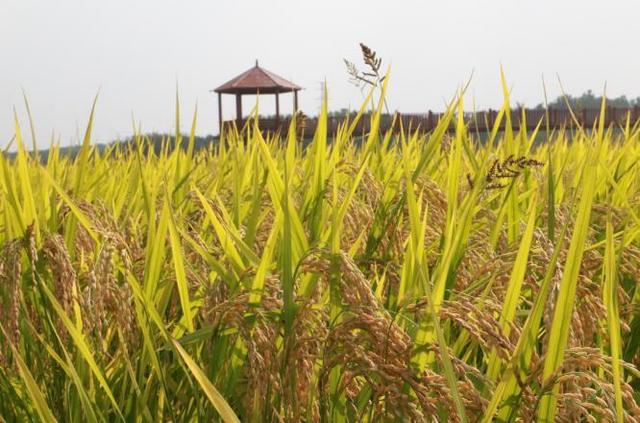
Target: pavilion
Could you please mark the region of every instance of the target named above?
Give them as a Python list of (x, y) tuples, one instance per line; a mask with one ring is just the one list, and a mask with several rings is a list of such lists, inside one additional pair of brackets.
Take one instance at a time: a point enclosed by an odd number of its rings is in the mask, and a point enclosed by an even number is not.
[(280, 115), (279, 94), (293, 92), (293, 112), (296, 113), (298, 109), (298, 92), (301, 87), (259, 66), (258, 62), (256, 59), (255, 66), (213, 90), (218, 96), (218, 104), (220, 132), (222, 132), (223, 125), (222, 104), (222, 94), (228, 94), (235, 95), (236, 99), (236, 120), (238, 127), (242, 127), (242, 95), (254, 95), (275, 94), (275, 99), (276, 113), (275, 128), (279, 127), (280, 119)]

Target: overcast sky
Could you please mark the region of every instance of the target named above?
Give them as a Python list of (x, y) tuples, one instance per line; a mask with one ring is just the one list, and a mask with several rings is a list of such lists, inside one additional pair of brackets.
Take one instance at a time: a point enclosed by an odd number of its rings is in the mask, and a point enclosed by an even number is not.
[[(474, 71), (467, 104), (482, 108), (500, 105), (499, 66), (503, 64), (514, 100), (533, 106), (543, 99), (541, 77), (544, 73), (550, 96), (559, 95), (558, 73), (567, 92), (577, 95), (590, 88), (599, 92), (606, 80), (609, 96), (640, 97), (640, 55), (638, 51), (640, 4), (637, 0), (547, 0), (369, 1), (235, 0), (178, 1), (158, 0), (0, 0), (0, 148), (12, 138), (14, 105), (25, 130), (28, 125), (22, 94), (23, 87), (30, 101), (39, 145), (48, 146), (53, 132), (65, 144), (77, 143), (78, 132), (83, 132), (94, 95), (100, 90), (94, 132), (96, 141), (103, 142), (131, 134), (132, 113), (145, 131), (174, 132), (175, 89), (178, 82), (183, 116), (183, 130), (187, 131), (196, 101), (199, 108), (198, 134), (217, 133), (217, 100), (209, 91), (252, 66), (256, 58), (263, 67), (306, 88), (300, 94), (300, 106), (307, 115), (315, 114), (319, 106), (321, 81), (328, 81), (330, 109), (359, 106), (361, 91), (349, 84), (342, 58), (348, 58), (360, 63), (359, 41), (369, 44), (392, 69), (389, 98), (390, 109), (405, 112), (441, 110), (444, 103)], [(234, 117), (233, 97), (223, 102), (225, 119)], [(273, 111), (273, 98), (260, 101), (265, 114)], [(289, 113), (291, 105), (289, 95), (281, 97), (281, 110)], [(247, 98), (243, 107), (247, 112), (254, 100)]]

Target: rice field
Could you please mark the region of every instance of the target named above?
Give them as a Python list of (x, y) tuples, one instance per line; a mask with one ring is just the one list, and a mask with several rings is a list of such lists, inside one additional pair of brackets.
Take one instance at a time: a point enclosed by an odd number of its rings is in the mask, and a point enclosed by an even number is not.
[[(220, 144), (195, 151), (196, 116), (188, 124), (191, 135), (180, 135), (180, 109), (176, 108), (176, 135), (167, 138), (161, 153), (155, 153), (137, 127), (135, 141), (99, 151), (92, 143), (93, 110), (78, 157), (63, 156), (54, 144), (45, 157), (29, 146), (29, 133), (16, 121), (16, 157), (0, 156), (0, 421), (129, 421), (322, 422), (359, 421), (472, 422), (481, 421), (640, 422), (640, 356), (640, 130), (639, 126), (580, 128), (572, 133), (551, 131), (545, 144), (533, 146), (536, 132), (510, 130), (509, 94), (504, 88), (505, 102), (487, 142), (479, 143), (465, 127), (462, 94), (454, 99), (433, 133), (414, 132), (354, 134), (355, 120), (345, 122), (336, 135), (326, 133), (326, 102), (313, 141), (304, 147), (293, 122), (289, 132), (263, 137), (256, 122), (225, 134)], [(360, 109), (377, 129), (388, 77), (381, 91), (372, 91)], [(506, 123), (506, 132), (496, 131), (501, 121)]]

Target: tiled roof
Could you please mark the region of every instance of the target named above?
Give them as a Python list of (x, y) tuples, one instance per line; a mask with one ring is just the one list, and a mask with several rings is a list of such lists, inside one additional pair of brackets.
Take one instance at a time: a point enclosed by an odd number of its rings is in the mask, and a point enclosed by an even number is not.
[(243, 73), (215, 89), (214, 91), (220, 93), (243, 94), (254, 93), (258, 92), (268, 94), (273, 93), (289, 92), (302, 89), (301, 87), (259, 66), (256, 60), (256, 65)]

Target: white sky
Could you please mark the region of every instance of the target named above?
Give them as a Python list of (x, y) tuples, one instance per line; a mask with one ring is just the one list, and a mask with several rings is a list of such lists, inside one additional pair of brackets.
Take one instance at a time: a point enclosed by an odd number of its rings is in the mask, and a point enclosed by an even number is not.
[[(361, 91), (349, 84), (342, 58), (349, 58), (360, 64), (359, 41), (369, 44), (392, 68), (389, 98), (390, 109), (409, 113), (442, 109), (445, 100), (475, 71), (466, 104), (480, 108), (500, 106), (499, 64), (503, 64), (514, 100), (533, 106), (543, 99), (541, 75), (545, 74), (550, 98), (559, 94), (558, 73), (567, 92), (577, 95), (590, 88), (599, 91), (606, 80), (608, 96), (640, 97), (640, 55), (638, 51), (640, 4), (637, 0), (547, 0), (367, 1), (245, 0), (241, 1), (199, 0), (0, 0), (0, 148), (5, 146), (13, 134), (13, 106), (17, 111), (30, 145), (22, 88), (27, 92), (34, 118), (39, 146), (48, 147), (53, 132), (66, 144), (77, 143), (78, 132), (83, 133), (94, 94), (100, 89), (93, 139), (104, 142), (131, 134), (132, 112), (145, 131), (173, 132), (176, 80), (179, 85), (184, 131), (188, 131), (196, 100), (199, 106), (198, 134), (217, 133), (217, 98), (209, 91), (252, 66), (256, 57), (262, 66), (306, 88), (300, 94), (300, 106), (308, 115), (315, 114), (319, 106), (321, 81), (327, 79), (331, 109), (359, 106)], [(225, 118), (232, 118), (235, 111), (231, 95), (224, 102)], [(273, 97), (265, 97), (260, 106), (265, 114), (273, 111)], [(281, 112), (290, 112), (289, 95), (281, 97)], [(243, 110), (248, 111), (253, 100), (246, 98)]]

